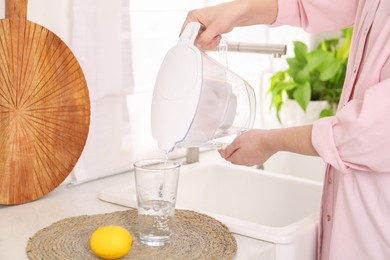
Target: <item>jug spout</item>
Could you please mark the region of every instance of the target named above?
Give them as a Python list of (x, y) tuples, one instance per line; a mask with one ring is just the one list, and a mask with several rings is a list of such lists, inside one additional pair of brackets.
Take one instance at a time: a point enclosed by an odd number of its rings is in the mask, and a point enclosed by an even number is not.
[(173, 151), (175, 147), (175, 144), (173, 144), (170, 142), (165, 143), (163, 142), (158, 142), (158, 146), (160, 150), (164, 151), (165, 153), (169, 153)]

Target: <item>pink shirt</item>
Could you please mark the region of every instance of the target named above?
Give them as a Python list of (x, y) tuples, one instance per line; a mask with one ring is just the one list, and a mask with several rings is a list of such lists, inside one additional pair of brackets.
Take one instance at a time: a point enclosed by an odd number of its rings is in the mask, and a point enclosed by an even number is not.
[(319, 238), (318, 259), (325, 260), (375, 260), (390, 259), (390, 57), (390, 0), (279, 0), (278, 16), (274, 25), (288, 24), (301, 27), (310, 32), (317, 32), (340, 29), (354, 25), (354, 34), (346, 79), (338, 110), (335, 116), (321, 119), (314, 123), (312, 133), (312, 143), (319, 154), (328, 165), (325, 177)]

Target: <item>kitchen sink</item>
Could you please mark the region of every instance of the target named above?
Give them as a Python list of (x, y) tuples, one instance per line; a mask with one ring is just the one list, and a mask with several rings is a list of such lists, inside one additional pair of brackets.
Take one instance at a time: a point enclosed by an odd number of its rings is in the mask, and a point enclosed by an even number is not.
[[(217, 219), (228, 226), (230, 230), (234, 233), (275, 244), (275, 259), (314, 260), (316, 253), (316, 233), (319, 216), (322, 183), (305, 179), (265, 171), (254, 168), (234, 165), (222, 160), (217, 160), (214, 162), (196, 163), (182, 166), (179, 182), (176, 208), (193, 210), (207, 214)], [(99, 198), (102, 200), (135, 208), (137, 207), (133, 173), (128, 183), (108, 188), (99, 193)]]

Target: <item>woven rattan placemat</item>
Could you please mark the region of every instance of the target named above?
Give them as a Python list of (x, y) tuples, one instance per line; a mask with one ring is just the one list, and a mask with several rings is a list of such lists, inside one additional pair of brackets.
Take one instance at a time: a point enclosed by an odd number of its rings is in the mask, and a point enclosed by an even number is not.
[(161, 247), (148, 247), (141, 244), (137, 236), (137, 210), (128, 210), (110, 213), (95, 215), (89, 215), (67, 218), (57, 222), (37, 232), (33, 237), (29, 239), (26, 251), (29, 258), (34, 260), (53, 259), (62, 259), (66, 260), (77, 259), (98, 259), (92, 252), (89, 247), (89, 239), (93, 232), (99, 227), (107, 225), (116, 225), (121, 226), (129, 230), (134, 239), (133, 245), (129, 254), (121, 259), (231, 259), (236, 255), (237, 245), (235, 238), (224, 224), (207, 215), (187, 210), (176, 210), (174, 224), (174, 232), (169, 243)]

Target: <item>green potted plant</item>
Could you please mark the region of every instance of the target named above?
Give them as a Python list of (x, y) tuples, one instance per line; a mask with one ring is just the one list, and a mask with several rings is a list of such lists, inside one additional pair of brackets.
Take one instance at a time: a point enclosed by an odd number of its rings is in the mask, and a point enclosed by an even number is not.
[(295, 56), (287, 59), (288, 69), (275, 73), (271, 78), (271, 84), (268, 92), (272, 95), (271, 106), (276, 109), (278, 119), (280, 122), (280, 112), (286, 99), (291, 99), (296, 101), (303, 111), (307, 111), (306, 110), (310, 101), (326, 101), (328, 106), (319, 113), (318, 117), (330, 116), (334, 114), (343, 87), (352, 34), (352, 28), (342, 30), (341, 37), (322, 40), (314, 50), (309, 51), (305, 43), (298, 41), (294, 42), (294, 52)]

